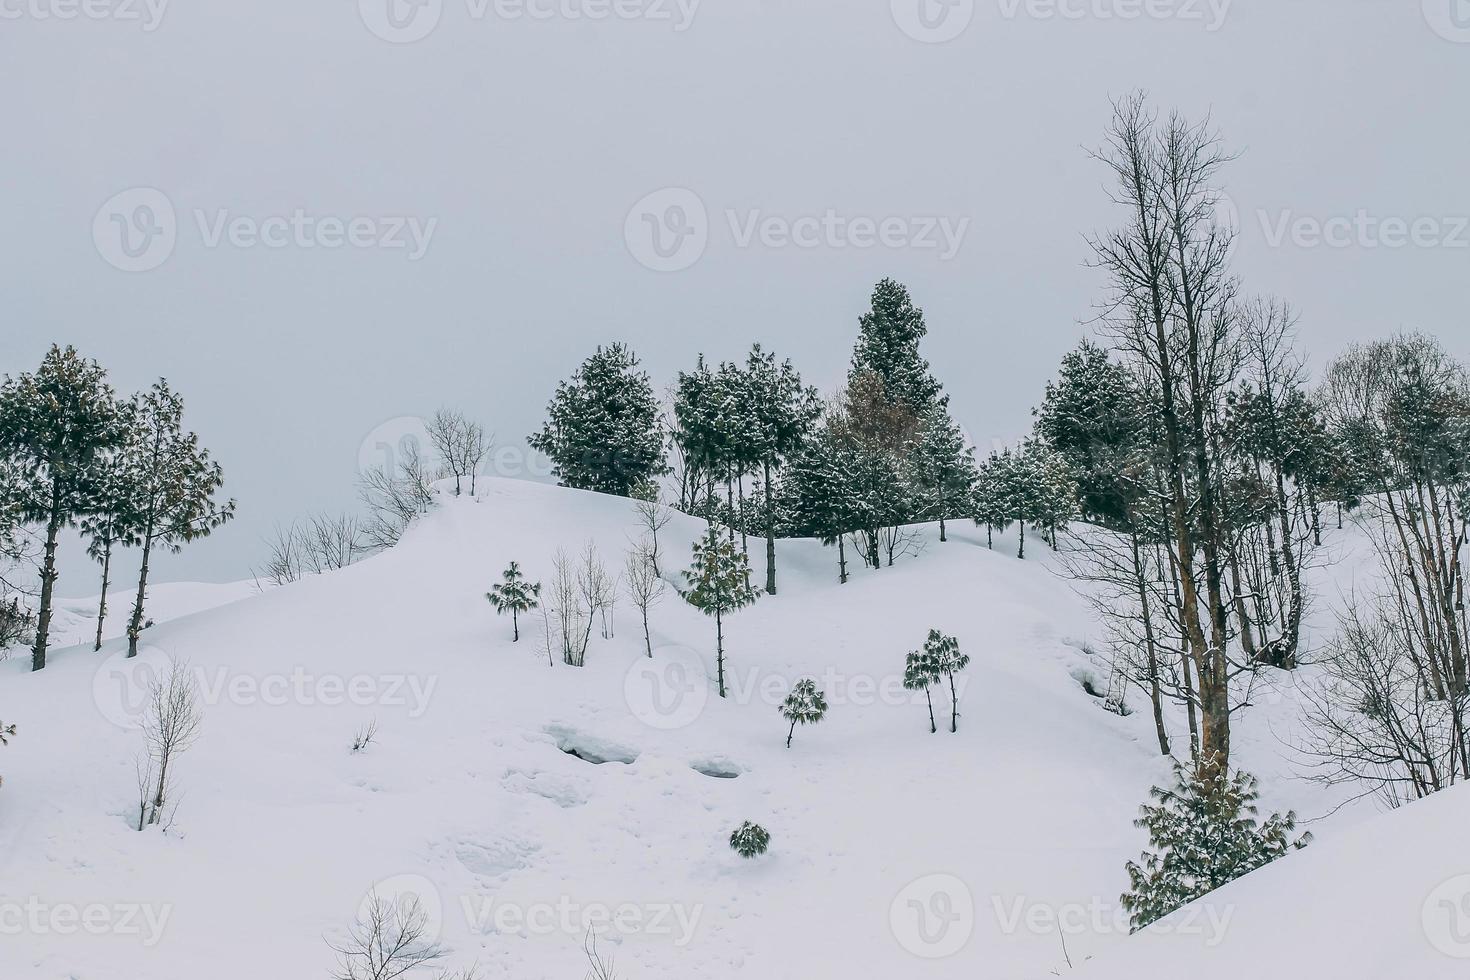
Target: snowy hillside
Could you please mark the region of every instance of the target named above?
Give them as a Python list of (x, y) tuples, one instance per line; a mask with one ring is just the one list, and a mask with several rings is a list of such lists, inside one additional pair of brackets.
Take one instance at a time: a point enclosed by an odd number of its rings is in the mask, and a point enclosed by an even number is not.
[[(1022, 563), (1009, 536), (987, 550), (983, 531), (952, 525), (948, 544), (931, 534), (921, 555), (838, 586), (835, 552), (805, 540), (779, 544), (781, 591), (727, 621), (731, 698), (713, 694), (714, 624), (671, 593), (652, 611), (654, 660), (647, 660), (635, 611), (620, 605), (613, 640), (594, 635), (585, 669), (548, 664), (534, 613), (516, 644), (483, 595), (512, 559), (534, 580), (549, 577), (553, 552), (594, 542), (611, 569), (639, 531), (629, 500), (506, 480), (486, 482), (477, 501), (448, 499), (395, 549), (348, 569), (245, 598), (230, 587), (166, 616), (160, 587), (142, 658), (122, 662), (120, 641), (57, 650), (47, 671), (30, 675), (23, 655), (0, 663), (0, 715), (22, 729), (0, 758), (0, 897), (33, 908), (41, 927), (4, 929), (0, 976), (52, 980), (229, 980), (329, 976), (338, 941), (369, 894), (417, 893), (452, 955), (445, 963), (497, 978), (581, 978), (585, 930), (596, 925), (625, 980), (707, 977), (1042, 977), (1076, 963), (1098, 978), (1160, 976), (1214, 962), (1217, 975), (1307, 975), (1330, 936), (1342, 958), (1320, 976), (1384, 977), (1365, 923), (1382, 920), (1402, 977), (1454, 977), (1461, 966), (1415, 934), (1426, 890), (1453, 873), (1433, 862), (1467, 801), (1458, 794), (1357, 826), (1373, 807), (1359, 804), (1311, 827), (1320, 843), (1234, 886), (1227, 932), (1129, 939), (1117, 898), (1144, 838), (1131, 824), (1150, 786), (1166, 777), (1145, 710), (1120, 718), (1083, 690), (1093, 615), (1039, 547)], [(180, 810), (169, 834), (131, 830), (141, 688), (170, 657), (191, 663), (206, 701), (202, 738), (179, 762)], [(1238, 763), (1262, 776), (1264, 806), (1320, 817), (1345, 799), (1297, 779), (1280, 743), (1297, 710), (1288, 689), (1263, 695), (1238, 736)], [(974, 661), (961, 680), (959, 733), (930, 733), (923, 697), (901, 689), (903, 659), (933, 627), (955, 635)], [(794, 680), (813, 676), (832, 705), (826, 721), (797, 731), (790, 750), (776, 706)], [(680, 514), (661, 534), (666, 578), (684, 566), (702, 524)], [(726, 842), (744, 819), (771, 830), (770, 854), (743, 862)], [(1323, 929), (1323, 942), (1272, 939), (1288, 918)], [(102, 926), (93, 935), (55, 910), (91, 907)], [(364, 753), (349, 751), (354, 732), (375, 718), (379, 735)], [(1388, 850), (1419, 836), (1423, 853)]]

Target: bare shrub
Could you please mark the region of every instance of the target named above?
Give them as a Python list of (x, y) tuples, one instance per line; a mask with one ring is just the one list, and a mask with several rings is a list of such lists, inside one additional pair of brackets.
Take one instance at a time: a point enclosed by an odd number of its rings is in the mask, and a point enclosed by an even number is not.
[(432, 965), (447, 956), (447, 950), (428, 936), (428, 918), (416, 896), (404, 896), (397, 902), (386, 901), (375, 894), (370, 897), (364, 916), (355, 921), (342, 945), (329, 944), (339, 954), (339, 963), (333, 975), (336, 980), (394, 980), (422, 967)]
[(472, 496), (476, 493), (476, 477), (485, 457), (493, 446), (493, 440), (479, 423), (473, 422), (460, 412), (441, 409), (428, 422), (426, 427), (431, 442), (439, 458), (444, 475), (455, 479), (455, 496), (461, 495), (465, 479), (469, 481), (469, 491)]
[(364, 473), (359, 481), (359, 497), (368, 512), (361, 524), (361, 541), (366, 550), (373, 551), (391, 548), (413, 522), (432, 508), (434, 499), (426, 464), (415, 444), (405, 446), (396, 468), (375, 467)]
[(172, 661), (166, 676), (151, 683), (148, 704), (143, 720), (143, 730), (146, 746), (146, 759), (139, 762), (140, 809), (138, 830), (163, 823), (171, 816), (176, 758), (194, 744), (201, 728), (203, 716), (199, 701), (197, 684), (187, 663)]
[(354, 736), (351, 749), (352, 753), (358, 753), (364, 750), (375, 741), (377, 729), (376, 719), (373, 719), (358, 729)]
[(553, 573), (547, 585), (542, 609), (549, 658), (554, 650), (559, 651), (565, 665), (583, 667), (594, 624), (601, 621), (603, 637), (610, 637), (612, 632), (611, 617), (617, 594), (617, 579), (609, 574), (592, 542), (588, 542), (577, 562), (562, 548), (553, 557)]
[(652, 658), (649, 611), (661, 598), (665, 590), (665, 583), (659, 575), (653, 548), (648, 538), (627, 552), (623, 580), (627, 593), (635, 608), (639, 611), (643, 628), (647, 655)]

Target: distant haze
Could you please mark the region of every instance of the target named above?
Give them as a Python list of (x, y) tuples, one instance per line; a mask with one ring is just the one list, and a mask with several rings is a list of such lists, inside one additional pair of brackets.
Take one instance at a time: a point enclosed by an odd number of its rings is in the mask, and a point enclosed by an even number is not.
[[(761, 341), (826, 390), (841, 380), (868, 292), (886, 274), (907, 283), (931, 326), (925, 352), (950, 394), (955, 415), (981, 447), (1019, 436), (1060, 356), (1086, 333), (1103, 289), (1084, 236), (1113, 222), (1105, 172), (1086, 152), (1101, 141), (1112, 97), (1145, 88), (1159, 108), (1209, 114), (1239, 158), (1224, 175), (1242, 233), (1235, 264), (1247, 291), (1283, 295), (1300, 311), (1302, 344), (1317, 368), (1345, 345), (1404, 329), (1425, 330), (1470, 355), (1470, 16), (1456, 0), (953, 0), (619, 0), (506, 0), (144, 1), (77, 8), (61, 0), (0, 3), (0, 117), (6, 149), (0, 264), (4, 302), (0, 372), (32, 370), (51, 342), (76, 344), (129, 392), (164, 374), (186, 398), (189, 422), (221, 460), (240, 518), (212, 538), (158, 562), (158, 579), (239, 579), (261, 560), (271, 526), (314, 511), (352, 508), (358, 462), (411, 419), (446, 404), (483, 420), (516, 462), (553, 389), (598, 342), (628, 341), (662, 388), (702, 352), (717, 362)], [(62, 594), (95, 592), (93, 571), (78, 554), (63, 566)]]

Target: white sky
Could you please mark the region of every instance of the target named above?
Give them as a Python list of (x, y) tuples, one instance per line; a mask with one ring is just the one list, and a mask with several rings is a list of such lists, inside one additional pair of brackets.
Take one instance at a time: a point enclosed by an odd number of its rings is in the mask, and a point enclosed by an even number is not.
[[(686, 26), (676, 0), (616, 0), (635, 19), (570, 17), (613, 0), (523, 0), (551, 18), (514, 17), (522, 1), (428, 0), (425, 38), (400, 45), (378, 38), (388, 0), (151, 0), (0, 0), (0, 125), (4, 132), (1, 372), (32, 369), (50, 342), (74, 343), (130, 391), (163, 373), (185, 394), (192, 424), (221, 460), (241, 515), (231, 527), (159, 564), (159, 579), (237, 579), (261, 559), (270, 525), (316, 510), (350, 507), (361, 445), (382, 422), (451, 404), (485, 420), (504, 445), (523, 446), (556, 382), (599, 342), (628, 340), (662, 386), (699, 354), (733, 358), (760, 339), (826, 388), (840, 379), (871, 284), (886, 274), (906, 282), (929, 317), (928, 354), (961, 421), (981, 445), (1018, 436), (1060, 355), (1079, 339), (1101, 289), (1082, 235), (1111, 221), (1103, 171), (1084, 151), (1101, 140), (1112, 96), (1143, 87), (1159, 105), (1212, 116), (1240, 158), (1225, 175), (1243, 229), (1236, 265), (1248, 291), (1282, 294), (1299, 308), (1303, 344), (1318, 367), (1344, 345), (1404, 328), (1423, 329), (1470, 355), (1470, 0), (1331, 0), (1130, 0), (961, 0), (936, 30), (969, 25), (945, 44), (916, 41), (916, 0), (703, 0)], [(789, 223), (830, 210), (845, 219), (969, 222), (956, 255), (931, 248), (739, 244), (752, 213)], [(409, 218), (431, 233), (426, 250), (302, 247), (288, 229), (283, 248), (208, 242), (220, 217), (258, 222), (300, 210), (315, 219)], [(624, 236), (634, 202), (669, 186), (693, 190), (708, 214), (707, 247), (689, 269), (658, 273), (640, 265)], [(173, 250), (151, 271), (125, 271), (103, 202), (137, 186), (159, 189), (175, 211)], [(1419, 223), (1416, 243), (1383, 247), (1384, 231), (1352, 232), (1344, 248), (1311, 243), (1311, 224), (1359, 214)], [(63, 566), (62, 594), (95, 591), (83, 560)], [(1278, 224), (1309, 222), (1273, 246)], [(132, 216), (137, 194), (111, 209)], [(1103, 17), (1150, 9), (1170, 16)]]

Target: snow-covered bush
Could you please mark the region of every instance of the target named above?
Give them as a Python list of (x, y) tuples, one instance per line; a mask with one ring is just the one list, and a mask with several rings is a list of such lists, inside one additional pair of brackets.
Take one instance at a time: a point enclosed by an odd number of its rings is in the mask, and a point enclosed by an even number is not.
[(730, 847), (744, 858), (751, 858), (764, 854), (768, 849), (770, 838), (769, 832), (759, 825), (746, 820), (732, 834), (730, 840)]

